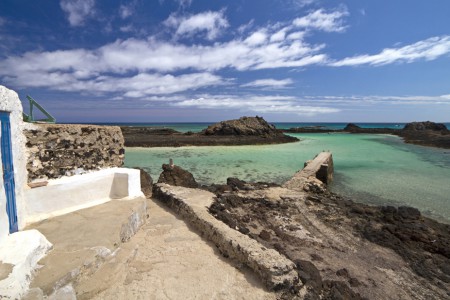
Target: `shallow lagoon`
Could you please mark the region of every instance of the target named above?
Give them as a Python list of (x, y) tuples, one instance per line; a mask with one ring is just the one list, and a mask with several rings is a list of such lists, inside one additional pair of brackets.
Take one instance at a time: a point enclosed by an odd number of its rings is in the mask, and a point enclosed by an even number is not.
[(359, 135), (340, 133), (331, 134), (303, 134), (293, 135), (300, 138), (301, 142), (278, 145), (254, 146), (155, 148), (127, 148), (126, 153), (125, 166), (141, 166), (150, 172), (153, 178), (157, 180), (163, 163), (167, 163), (170, 157), (178, 165), (193, 173), (198, 182), (203, 184), (218, 183), (225, 183), (227, 177), (236, 177), (248, 181), (269, 181), (281, 183), (287, 180), (297, 171), (303, 167), (303, 163), (322, 150), (332, 150), (335, 166), (335, 181), (330, 187), (335, 192), (352, 197), (356, 201), (380, 205), (410, 205), (418, 208), (425, 214), (450, 223), (450, 150), (432, 148), (406, 144), (398, 137), (387, 135)]

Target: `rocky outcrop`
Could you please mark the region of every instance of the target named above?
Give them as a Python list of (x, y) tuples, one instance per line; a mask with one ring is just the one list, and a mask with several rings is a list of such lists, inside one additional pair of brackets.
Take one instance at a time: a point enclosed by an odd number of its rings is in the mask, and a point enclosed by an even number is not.
[(443, 148), (450, 149), (450, 132), (443, 123), (436, 123), (427, 121), (425, 122), (414, 122), (406, 124), (404, 128), (398, 133), (406, 141), (404, 142), (410, 143), (428, 146), (433, 146)]
[(436, 131), (448, 131), (447, 127), (444, 124), (440, 123), (436, 123), (428, 121), (424, 121), (426, 122), (415, 122), (407, 123), (403, 129), (402, 131), (423, 131), (427, 130)]
[(199, 133), (189, 132), (183, 133), (175, 131), (171, 129), (144, 127), (121, 127), (125, 138), (125, 146), (130, 147), (169, 147), (192, 146), (241, 145), (249, 145), (272, 144), (286, 143), (298, 141), (298, 139), (284, 134), (273, 126), (269, 124), (261, 117), (244, 117), (237, 120), (225, 121), (209, 126), (208, 128)]
[(410, 207), (376, 207), (357, 203), (324, 190), (319, 192), (273, 187), (262, 188), (247, 182), (241, 189), (234, 188), (223, 193), (217, 191), (215, 201), (210, 207), (211, 214), (238, 232), (248, 236), (257, 241), (264, 247), (276, 250), (295, 263), (301, 283), (283, 295), (287, 299), (295, 299), (300, 295), (300, 299), (446, 299), (450, 294), (448, 286), (450, 279), (450, 225), (442, 224), (422, 216), (417, 209)]
[(162, 167), (163, 171), (160, 175), (159, 180), (158, 178), (158, 183), (165, 183), (174, 186), (179, 186), (191, 188), (197, 188), (198, 184), (192, 174), (178, 166), (174, 165), (167, 164), (163, 164)]
[(348, 123), (344, 129), (344, 131), (350, 132), (355, 131), (361, 130), (361, 127), (360, 127), (353, 123), (349, 123), (349, 125)]
[(257, 117), (241, 117), (240, 119), (224, 121), (208, 126), (209, 127), (201, 132), (205, 135), (217, 135), (250, 136), (276, 136), (281, 134), (275, 127), (275, 126), (268, 123), (261, 117), (255, 116)]
[(123, 165), (124, 155), (124, 140), (119, 127), (113, 126), (105, 126), (83, 125), (67, 124), (63, 125), (57, 124), (28, 124), (24, 132), (27, 141), (26, 145), (28, 153), (28, 161), (27, 165), (28, 175), (28, 180), (31, 181), (38, 179), (52, 179), (82, 173), (91, 170), (97, 170), (110, 167), (119, 167)]
[(346, 125), (346, 126), (343, 130), (344, 132), (355, 133), (374, 134), (398, 134), (399, 130), (398, 129), (388, 128), (363, 128), (353, 123), (350, 123)]

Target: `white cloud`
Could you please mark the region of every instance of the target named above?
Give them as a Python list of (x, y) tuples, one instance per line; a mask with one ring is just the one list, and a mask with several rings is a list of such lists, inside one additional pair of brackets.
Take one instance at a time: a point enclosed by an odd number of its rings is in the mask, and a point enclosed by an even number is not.
[(311, 115), (340, 112), (339, 109), (328, 107), (316, 106), (300, 105), (301, 100), (294, 97), (285, 96), (281, 96), (239, 95), (203, 95), (202, 97), (172, 103), (173, 106), (182, 107), (192, 107), (204, 109), (238, 109), (242, 111), (251, 111), (257, 113), (275, 113), (284, 114)]
[(282, 88), (292, 84), (293, 80), (289, 78), (280, 80), (272, 79), (261, 79), (257, 80), (241, 85), (241, 87), (260, 87), (264, 88), (265, 87), (278, 88)]
[(5, 23), (6, 25), (6, 19), (2, 17), (0, 17), (0, 26), (4, 25)]
[(175, 36), (182, 37), (190, 37), (200, 33), (204, 33), (209, 40), (213, 40), (219, 36), (223, 30), (229, 26), (228, 22), (224, 16), (224, 10), (217, 12), (209, 11), (186, 17), (184, 16), (179, 16), (176, 14), (171, 14), (168, 19), (164, 22), (167, 26), (171, 27), (176, 28)]
[(345, 58), (341, 60), (330, 63), (331, 66), (351, 66), (368, 64), (369, 65), (383, 65), (400, 62), (410, 63), (422, 59), (429, 60), (433, 60), (443, 55), (450, 53), (450, 36), (443, 36), (439, 37), (434, 37), (423, 40), (410, 45), (398, 48), (389, 48), (383, 49), (380, 53), (373, 55), (361, 55)]
[(303, 17), (298, 18), (293, 21), (293, 25), (300, 28), (313, 29), (320, 30), (328, 32), (343, 32), (346, 28), (342, 19), (350, 14), (346, 9), (342, 9), (338, 10), (328, 13), (323, 9), (319, 9)]
[(191, 6), (193, 0), (174, 0), (181, 6), (179, 7), (185, 8)]
[(89, 17), (93, 16), (95, 13), (94, 9), (95, 1), (93, 0), (61, 0), (60, 5), (63, 11), (67, 14), (68, 20), (71, 26), (80, 26), (84, 24), (85, 20)]
[(125, 25), (127, 26), (122, 26), (118, 29), (122, 32), (130, 32), (134, 31), (134, 27), (131, 25)]
[(42, 74), (39, 77), (32, 73), (25, 73), (22, 79), (24, 80), (27, 87), (46, 88), (50, 88), (54, 90), (73, 92), (86, 92), (90, 94), (103, 94), (116, 93), (128, 98), (136, 98), (154, 95), (163, 95), (195, 90), (207, 86), (221, 85), (226, 83), (220, 76), (214, 75), (206, 72), (202, 73), (194, 73), (176, 76), (170, 75), (140, 73), (136, 75), (127, 77), (107, 76), (97, 76), (93, 77), (88, 74), (64, 73), (57, 71)]
[(136, 3), (134, 0), (133, 2), (126, 4), (124, 4), (120, 5), (119, 10), (119, 14), (122, 19), (125, 19), (130, 17), (134, 14)]
[(383, 96), (377, 95), (371, 95), (361, 96), (356, 95), (352, 96), (307, 96), (303, 98), (304, 103), (314, 103), (323, 105), (344, 106), (349, 106), (354, 107), (360, 105), (364, 106), (376, 104), (385, 104), (389, 105), (393, 104), (412, 105), (450, 104), (450, 95), (439, 95), (435, 96), (425, 95), (387, 95)]
[(255, 32), (252, 34), (247, 38), (246, 38), (244, 42), (249, 45), (254, 46), (264, 44), (267, 39), (267, 34), (263, 31), (265, 30), (261, 30), (256, 32)]
[[(318, 1), (316, 0), (292, 0), (291, 2), (294, 8), (301, 9), (305, 6), (310, 5)], [(285, 0), (282, 1), (285, 2)]]

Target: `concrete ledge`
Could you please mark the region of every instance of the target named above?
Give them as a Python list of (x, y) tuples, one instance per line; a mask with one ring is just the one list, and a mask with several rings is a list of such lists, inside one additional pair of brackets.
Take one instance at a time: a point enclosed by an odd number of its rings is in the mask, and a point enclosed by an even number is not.
[(333, 179), (333, 175), (334, 169), (333, 164), (333, 160), (331, 152), (321, 152), (312, 160), (305, 162), (303, 169), (298, 172), (289, 180), (282, 186), (289, 189), (302, 189), (308, 181), (316, 179), (320, 180), (322, 183), (326, 184), (330, 183)]
[(72, 212), (81, 209), (93, 206), (107, 202), (113, 199), (131, 199), (143, 196), (140, 187), (140, 170), (124, 168), (111, 168), (74, 176), (64, 177), (59, 179), (49, 180), (47, 186), (38, 187), (25, 190), (26, 202), (26, 223), (30, 224), (38, 221)]
[(0, 299), (19, 299), (25, 294), (28, 289), (34, 272), (38, 265), (38, 261), (52, 248), (52, 244), (37, 230), (26, 230), (9, 235), (0, 245), (0, 271), (2, 278), (0, 278)]
[(46, 220), (32, 225), (32, 227), (42, 232), (53, 245), (53, 250), (38, 263), (43, 266), (37, 273), (31, 284), (34, 294), (38, 289), (40, 295), (47, 296), (60, 293), (62, 289), (66, 288), (72, 284), (76, 284), (78, 278), (94, 273), (103, 263), (113, 258), (120, 244), (130, 239), (147, 220), (147, 201), (144, 197), (138, 199), (126, 201), (114, 200), (107, 203)]
[(255, 272), (269, 289), (273, 290), (277, 290), (292, 286), (299, 281), (294, 263), (273, 249), (268, 249), (249, 237), (231, 228), (227, 225), (213, 217), (208, 211), (208, 207), (212, 204), (214, 195), (206, 191), (162, 184), (156, 184), (154, 187), (153, 196), (161, 200), (174, 210), (189, 223), (199, 230), (207, 239), (212, 241), (225, 256), (235, 259), (239, 262), (245, 264)]

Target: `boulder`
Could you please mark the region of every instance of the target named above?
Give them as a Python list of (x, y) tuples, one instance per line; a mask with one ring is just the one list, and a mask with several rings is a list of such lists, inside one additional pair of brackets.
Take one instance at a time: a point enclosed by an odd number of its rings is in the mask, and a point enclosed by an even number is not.
[(198, 184), (192, 174), (178, 166), (174, 165), (166, 164), (162, 165), (163, 172), (159, 175), (158, 183), (165, 183), (174, 186), (179, 186), (191, 188), (197, 188)]
[(208, 128), (202, 131), (202, 134), (207, 135), (226, 135), (249, 136), (267, 136), (278, 135), (282, 134), (275, 128), (275, 126), (268, 123), (261, 117), (255, 116), (257, 117), (242, 117), (239, 119), (224, 121), (208, 126)]
[(403, 131), (422, 131), (426, 130), (437, 131), (446, 131), (448, 130), (446, 126), (444, 124), (440, 123), (436, 123), (428, 121), (424, 122), (415, 122), (407, 123), (403, 129)]

